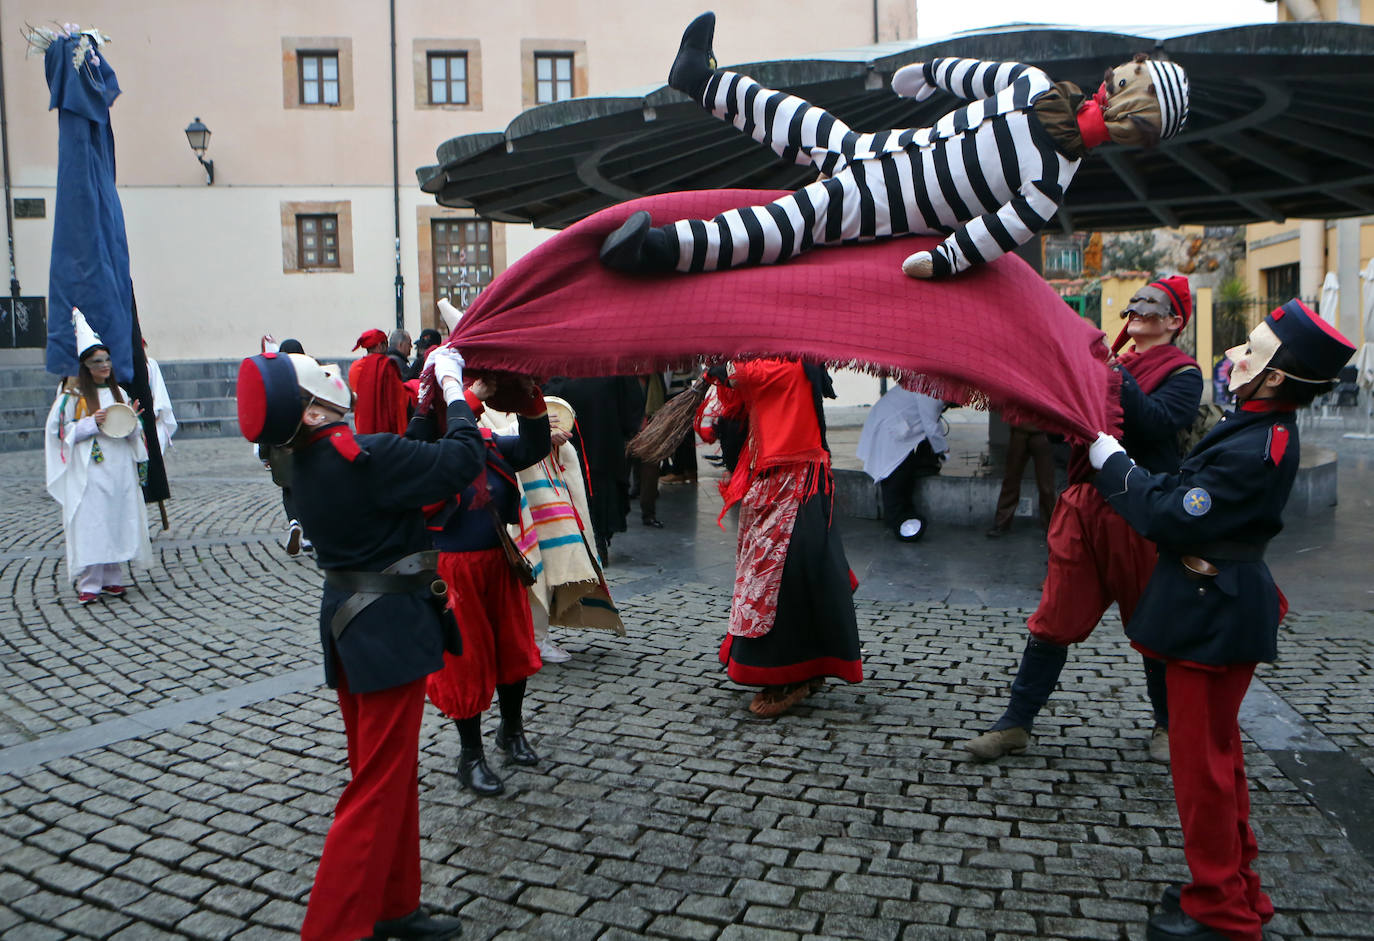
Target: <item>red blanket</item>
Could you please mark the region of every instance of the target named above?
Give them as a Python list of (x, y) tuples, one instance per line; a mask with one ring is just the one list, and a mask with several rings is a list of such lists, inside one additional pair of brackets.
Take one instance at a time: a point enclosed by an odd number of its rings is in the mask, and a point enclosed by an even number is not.
[(516, 262), (481, 293), (451, 336), (473, 372), (508, 371), (537, 376), (635, 374), (689, 365), (698, 360), (781, 354), (895, 377), (907, 385), (953, 401), (988, 405), (1005, 411), (1010, 419), (1088, 440), (1120, 424), (1101, 331), (1081, 318), (1020, 259), (1009, 255), (950, 280), (918, 281), (905, 277), (899, 267), (907, 254), (936, 244), (936, 237), (908, 237), (814, 250), (788, 263), (700, 274), (627, 275), (606, 269), (596, 260), (600, 244), (633, 210), (648, 209), (656, 226), (684, 218), (709, 218), (731, 207), (765, 203), (781, 195), (774, 191), (723, 190), (673, 193), (639, 199), (608, 208), (555, 235)]

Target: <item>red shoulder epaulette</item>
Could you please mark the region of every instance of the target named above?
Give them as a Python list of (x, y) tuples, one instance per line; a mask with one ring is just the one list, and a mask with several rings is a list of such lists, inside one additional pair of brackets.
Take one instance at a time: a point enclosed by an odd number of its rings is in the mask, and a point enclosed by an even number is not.
[(1282, 461), (1288, 445), (1289, 431), (1284, 425), (1276, 424), (1271, 427), (1265, 454), (1266, 459), (1276, 466)]
[(364, 453), (360, 446), (355, 440), (352, 430), (345, 426), (331, 431), (329, 435), (329, 442), (339, 454), (351, 463), (356, 461)]

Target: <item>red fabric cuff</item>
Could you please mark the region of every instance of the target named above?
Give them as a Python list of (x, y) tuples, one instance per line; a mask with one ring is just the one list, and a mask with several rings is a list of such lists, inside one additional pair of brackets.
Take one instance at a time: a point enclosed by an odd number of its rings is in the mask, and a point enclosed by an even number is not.
[(1086, 99), (1076, 113), (1078, 127), (1085, 149), (1091, 149), (1105, 143), (1109, 142), (1110, 138), (1100, 104), (1094, 99)]
[(480, 417), (485, 408), (484, 402), (476, 397), (470, 388), (464, 389), (464, 397), (466, 402), (476, 417)]

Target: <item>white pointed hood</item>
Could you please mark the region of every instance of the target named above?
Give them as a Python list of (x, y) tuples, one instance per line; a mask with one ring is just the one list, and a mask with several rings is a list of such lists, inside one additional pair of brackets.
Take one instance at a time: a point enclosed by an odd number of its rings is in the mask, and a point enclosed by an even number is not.
[(105, 347), (106, 345), (99, 336), (88, 323), (84, 314), (78, 308), (72, 307), (72, 321), (75, 333), (75, 345), (78, 362), (82, 359), (86, 353), (94, 347)]

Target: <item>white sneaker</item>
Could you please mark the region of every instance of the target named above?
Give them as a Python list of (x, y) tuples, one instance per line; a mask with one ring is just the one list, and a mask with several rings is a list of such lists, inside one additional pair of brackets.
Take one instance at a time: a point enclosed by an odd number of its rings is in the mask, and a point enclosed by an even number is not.
[(549, 663), (564, 663), (573, 659), (571, 654), (551, 640), (547, 640), (536, 644), (542, 660)]
[(299, 522), (293, 519), (289, 523), (288, 534), (285, 546), (285, 550), (289, 556), (297, 556), (301, 550), (303, 538), (303, 530)]
[(918, 518), (910, 518), (902, 522), (898, 528), (899, 536), (904, 540), (908, 540), (913, 541), (919, 537), (923, 531), (924, 525), (923, 521)]

